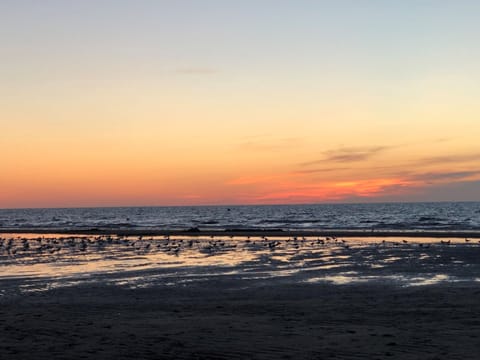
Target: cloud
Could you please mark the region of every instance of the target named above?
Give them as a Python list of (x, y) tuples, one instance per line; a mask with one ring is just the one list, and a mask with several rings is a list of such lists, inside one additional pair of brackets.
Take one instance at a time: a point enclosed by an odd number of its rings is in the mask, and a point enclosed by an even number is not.
[(300, 137), (296, 138), (292, 137), (293, 138), (286, 138), (275, 140), (268, 140), (260, 141), (256, 140), (256, 141), (251, 140), (240, 143), (238, 146), (242, 151), (275, 151), (285, 149), (294, 148), (298, 148), (304, 139)]
[(249, 176), (247, 175), (245, 176), (244, 176), (232, 179), (226, 182), (227, 185), (242, 185), (263, 184), (268, 184), (278, 182), (281, 177), (277, 175), (253, 175)]
[(349, 170), (352, 168), (348, 167), (334, 167), (332, 168), (319, 168), (304, 170), (296, 171), (292, 173), (297, 174), (305, 174), (326, 173), (334, 172), (339, 171)]
[(410, 180), (418, 181), (435, 182), (451, 181), (453, 182), (473, 177), (480, 175), (480, 170), (474, 170), (472, 171), (467, 171), (445, 172), (435, 172), (419, 174), (415, 174), (409, 177)]
[(182, 68), (178, 68), (174, 71), (178, 74), (183, 75), (209, 75), (214, 74), (218, 72), (218, 70), (212, 68), (204, 67), (184, 67)]
[(228, 182), (227, 185), (237, 188), (247, 189), (252, 201), (258, 203), (303, 203), (325, 201), (339, 201), (351, 197), (357, 197), (372, 198), (389, 194), (394, 194), (403, 192), (407, 192), (410, 185), (416, 185), (407, 179), (397, 178), (381, 178), (341, 181), (309, 182), (305, 182), (305, 177), (301, 176), (288, 177), (286, 174), (274, 176), (262, 176), (246, 177), (234, 179)]
[(438, 138), (432, 141), (434, 143), (442, 143), (447, 142), (453, 140), (453, 138)]
[(452, 163), (475, 162), (480, 162), (480, 153), (471, 153), (469, 154), (452, 154), (448, 155), (425, 158), (419, 160), (419, 163), (423, 165), (436, 164)]
[(439, 184), (432, 186), (423, 188), (420, 195), (418, 197), (419, 200), (424, 201), (480, 201), (480, 181), (475, 180), (473, 181), (464, 181), (445, 184)]
[(333, 162), (346, 163), (364, 161), (370, 159), (370, 158), (391, 148), (387, 146), (376, 146), (372, 147), (358, 147), (342, 148), (338, 149), (330, 150), (323, 152), (324, 158), (315, 161), (305, 162), (300, 165), (304, 166), (308, 166), (328, 162)]
[(373, 198), (389, 194), (403, 192), (408, 190), (409, 182), (402, 179), (384, 179), (375, 179), (341, 182), (331, 182), (315, 185), (295, 184), (287, 188), (274, 188), (257, 197), (258, 202), (280, 203), (285, 202), (300, 202), (298, 203), (325, 201), (340, 201), (344, 199), (352, 197), (365, 198)]
[[(439, 183), (432, 185), (426, 186), (410, 187), (408, 193), (395, 193), (383, 195), (376, 198), (375, 201), (415, 201), (413, 202), (425, 201), (480, 201), (480, 181), (458, 181), (460, 182), (443, 183)], [(349, 201), (352, 199), (347, 199), (345, 200)]]

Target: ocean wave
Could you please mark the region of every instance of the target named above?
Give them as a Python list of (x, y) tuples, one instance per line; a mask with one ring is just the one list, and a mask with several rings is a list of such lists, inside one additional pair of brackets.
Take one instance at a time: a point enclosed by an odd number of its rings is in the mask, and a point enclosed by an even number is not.
[(457, 230), (480, 230), (480, 203), (473, 202), (469, 203), (422, 203), (400, 204), (362, 204), (267, 206), (243, 206), (165, 207), (139, 208), (42, 209), (0, 210), (0, 228), (13, 228), (17, 229), (28, 228), (42, 228), (46, 229), (63, 228), (75, 229), (96, 228), (123, 229), (128, 228), (188, 229), (195, 227), (210, 229), (250, 228), (259, 229), (333, 229), (438, 230), (452, 229)]

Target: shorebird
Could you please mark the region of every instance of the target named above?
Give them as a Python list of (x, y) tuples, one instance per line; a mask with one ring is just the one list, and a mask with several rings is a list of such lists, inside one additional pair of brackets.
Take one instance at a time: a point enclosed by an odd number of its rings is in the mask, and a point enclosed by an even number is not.
[(268, 245), (270, 249), (270, 250), (274, 250), (275, 248), (279, 243), (278, 243), (275, 241), (271, 242), (269, 242)]
[(80, 251), (85, 251), (87, 247), (87, 241), (86, 243), (85, 239), (83, 239), (81, 240)]

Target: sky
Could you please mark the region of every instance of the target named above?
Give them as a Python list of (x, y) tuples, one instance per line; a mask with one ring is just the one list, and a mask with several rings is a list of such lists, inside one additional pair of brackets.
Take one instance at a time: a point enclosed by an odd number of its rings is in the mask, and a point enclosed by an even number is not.
[(406, 201), (480, 201), (480, 42), (479, 2), (463, 0), (241, 0), (129, 0), (0, 0), (0, 208), (42, 207), (316, 203)]

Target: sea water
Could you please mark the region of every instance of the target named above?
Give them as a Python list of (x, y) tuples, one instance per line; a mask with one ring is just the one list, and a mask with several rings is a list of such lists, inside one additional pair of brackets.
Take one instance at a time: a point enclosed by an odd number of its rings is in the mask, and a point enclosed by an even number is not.
[(0, 209), (0, 229), (37, 229), (68, 230), (97, 228), (108, 229), (188, 229), (194, 227), (203, 230), (244, 229), (260, 230), (279, 229), (285, 230), (362, 229), (398, 230), (480, 230), (480, 202), (439, 202), (435, 203), (390, 203), (344, 204), (283, 205), (207, 206), (145, 207), (28, 209)]

